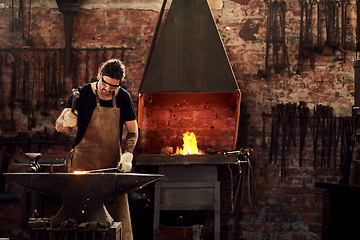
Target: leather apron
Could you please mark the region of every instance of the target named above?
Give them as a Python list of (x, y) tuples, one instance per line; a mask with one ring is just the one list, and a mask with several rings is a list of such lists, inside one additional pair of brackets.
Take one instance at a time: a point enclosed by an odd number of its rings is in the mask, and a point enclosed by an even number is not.
[[(101, 107), (99, 98), (96, 88), (96, 106), (93, 112), (91, 119), (83, 137), (77, 146), (73, 149), (69, 169), (70, 172), (77, 171), (93, 170), (105, 168), (116, 167), (121, 154), (120, 135), (120, 108), (117, 108), (116, 103), (115, 94), (113, 91), (112, 100), (113, 107)], [(114, 197), (107, 199), (105, 204), (110, 214), (116, 222), (122, 222), (122, 240), (133, 240), (130, 214), (127, 194), (119, 194)]]

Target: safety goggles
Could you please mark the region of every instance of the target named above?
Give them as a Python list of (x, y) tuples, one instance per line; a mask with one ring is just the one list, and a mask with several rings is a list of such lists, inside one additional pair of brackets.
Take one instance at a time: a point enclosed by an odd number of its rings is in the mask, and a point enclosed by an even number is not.
[(116, 88), (120, 87), (120, 83), (116, 85), (112, 84), (109, 83), (104, 80), (103, 75), (101, 72), (101, 81), (105, 84), (113, 88)]

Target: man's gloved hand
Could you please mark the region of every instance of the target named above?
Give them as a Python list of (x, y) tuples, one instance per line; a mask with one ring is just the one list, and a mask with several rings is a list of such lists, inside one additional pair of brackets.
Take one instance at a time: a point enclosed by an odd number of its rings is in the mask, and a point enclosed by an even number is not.
[(77, 123), (77, 117), (73, 112), (69, 111), (70, 112), (65, 113), (64, 118), (63, 126), (66, 127), (74, 127)]
[(120, 160), (117, 167), (122, 172), (130, 172), (132, 168), (132, 164), (133, 154), (129, 152), (126, 152), (120, 156)]

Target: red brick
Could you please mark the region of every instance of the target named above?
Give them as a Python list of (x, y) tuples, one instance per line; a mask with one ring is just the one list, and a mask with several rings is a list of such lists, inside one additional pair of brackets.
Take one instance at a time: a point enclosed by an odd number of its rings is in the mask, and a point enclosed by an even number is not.
[(308, 215), (303, 217), (303, 222), (306, 223), (313, 223), (314, 221), (314, 220), (313, 216)]
[(309, 225), (309, 231), (312, 232), (317, 233), (321, 233), (322, 231), (322, 227), (321, 225), (317, 225), (313, 224), (314, 225)]
[(292, 240), (304, 240), (306, 239), (296, 234), (293, 234), (292, 236)]

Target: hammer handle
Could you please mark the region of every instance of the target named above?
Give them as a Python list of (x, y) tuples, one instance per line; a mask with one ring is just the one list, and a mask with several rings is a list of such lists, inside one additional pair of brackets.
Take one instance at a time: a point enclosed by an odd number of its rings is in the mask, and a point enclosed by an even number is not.
[(72, 93), (73, 97), (72, 104), (71, 112), (75, 115), (77, 115), (75, 112), (76, 100), (79, 96), (79, 93), (77, 89), (72, 89)]
[(71, 112), (75, 114), (76, 115), (75, 111), (76, 101), (77, 98), (74, 96), (73, 95), (72, 105)]

